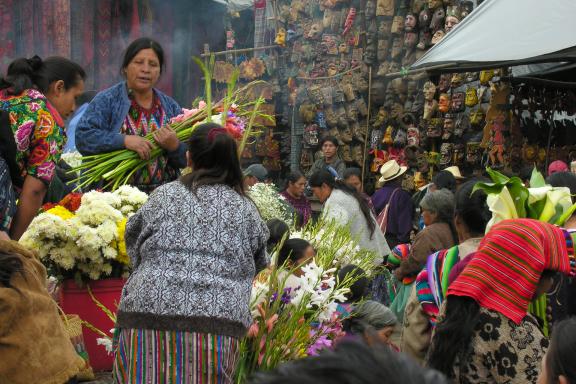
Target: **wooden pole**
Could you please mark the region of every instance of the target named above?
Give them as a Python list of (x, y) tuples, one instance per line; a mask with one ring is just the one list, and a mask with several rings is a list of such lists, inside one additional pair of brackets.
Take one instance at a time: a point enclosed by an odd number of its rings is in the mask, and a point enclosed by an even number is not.
[(268, 46), (259, 47), (253, 48), (248, 48), (242, 49), (230, 50), (215, 52), (206, 52), (202, 54), (201, 53), (201, 57), (206, 57), (212, 55), (217, 56), (221, 56), (229, 54), (233, 54), (251, 52), (262, 50), (271, 49), (278, 47), (280, 46), (276, 45), (270, 45)]
[(364, 185), (366, 164), (367, 150), (369, 139), (370, 122), (371, 100), (372, 72), (372, 68), (370, 65), (369, 69), (369, 73), (368, 100), (368, 107), (367, 116), (366, 131), (364, 147), (363, 155), (362, 172), (362, 185)]

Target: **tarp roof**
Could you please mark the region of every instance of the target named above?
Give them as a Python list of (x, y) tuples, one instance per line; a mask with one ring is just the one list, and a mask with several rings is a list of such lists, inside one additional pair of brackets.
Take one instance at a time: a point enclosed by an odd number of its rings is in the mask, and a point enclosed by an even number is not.
[(420, 69), (450, 71), (470, 71), (532, 63), (576, 61), (576, 0), (486, 0), (421, 58), (410, 67), (411, 70)]

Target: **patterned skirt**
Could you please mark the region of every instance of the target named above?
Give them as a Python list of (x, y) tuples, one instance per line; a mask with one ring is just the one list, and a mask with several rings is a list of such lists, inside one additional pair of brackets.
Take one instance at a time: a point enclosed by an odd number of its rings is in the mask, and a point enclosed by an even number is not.
[(132, 329), (120, 329), (116, 335), (115, 346), (115, 358), (113, 372), (115, 383), (128, 384), (223, 384), (233, 383), (235, 369), (238, 359), (238, 340), (234, 337), (191, 332)]

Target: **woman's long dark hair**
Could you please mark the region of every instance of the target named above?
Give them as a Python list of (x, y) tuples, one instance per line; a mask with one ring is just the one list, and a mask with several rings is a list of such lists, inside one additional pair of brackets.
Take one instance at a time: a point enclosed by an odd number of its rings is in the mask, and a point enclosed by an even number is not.
[(364, 197), (355, 189), (346, 185), (343, 181), (335, 179), (335, 178), (328, 170), (321, 170), (316, 172), (310, 177), (309, 184), (312, 187), (321, 187), (323, 183), (331, 188), (339, 190), (355, 198), (358, 202), (363, 215), (370, 230), (370, 238), (372, 238), (376, 227), (376, 223), (372, 215), (370, 207)]
[(10, 282), (14, 274), (23, 272), (23, 264), (21, 259), (16, 255), (0, 252), (0, 285), (6, 288), (12, 288), (12, 287)]
[(481, 237), (484, 235), (487, 224), (491, 218), (492, 215), (486, 202), (487, 196), (485, 192), (481, 190), (478, 190), (472, 193), (474, 186), (482, 179), (474, 179), (463, 184), (457, 192), (455, 196), (455, 215), (459, 216), (467, 227), (471, 235)]
[(292, 239), (287, 239), (282, 246), (278, 254), (277, 266), (281, 266), (288, 261), (293, 265), (303, 258), (306, 251), (311, 245), (309, 242), (303, 239), (294, 238)]
[(204, 123), (197, 127), (193, 132), (189, 140), (188, 147), (193, 169), (191, 173), (182, 177), (181, 182), (193, 192), (195, 193), (200, 186), (207, 185), (223, 184), (227, 185), (243, 196), (245, 196), (242, 173), (239, 160), (237, 144), (233, 138), (228, 134), (224, 128), (215, 123)]
[(49, 57), (44, 60), (37, 56), (28, 59), (24, 58), (19, 58), (10, 63), (5, 77), (0, 79), (0, 89), (9, 89), (10, 94), (18, 95), (26, 89), (30, 89), (34, 88), (45, 94), (48, 90), (51, 83), (61, 80), (64, 82), (64, 88), (67, 90), (77, 85), (80, 80), (86, 79), (86, 74), (83, 68), (78, 64), (66, 58), (55, 56)]
[(565, 377), (569, 383), (576, 383), (576, 318), (570, 318), (565, 320), (561, 321), (554, 325), (550, 345), (545, 360), (547, 371), (548, 383), (552, 384), (558, 382), (558, 377), (561, 375)]
[(445, 317), (436, 327), (427, 361), (429, 367), (433, 368), (443, 373), (450, 378), (454, 378), (454, 372), (453, 368), (457, 357), (461, 363), (465, 361), (466, 355), (469, 351), (472, 337), (479, 320), (480, 307), (476, 301), (468, 296), (447, 296), (446, 310)]

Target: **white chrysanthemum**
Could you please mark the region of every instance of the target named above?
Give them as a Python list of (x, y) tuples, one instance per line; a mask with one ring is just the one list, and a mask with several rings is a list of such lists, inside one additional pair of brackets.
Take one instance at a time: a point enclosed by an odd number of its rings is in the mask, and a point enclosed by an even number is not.
[(115, 194), (108, 192), (91, 191), (86, 193), (82, 197), (81, 202), (81, 206), (88, 205), (94, 202), (104, 202), (115, 208), (121, 207), (121, 198)]
[(134, 212), (140, 208), (148, 199), (148, 195), (137, 188), (129, 185), (122, 186), (113, 193), (121, 199), (121, 205), (123, 209), (125, 205), (126, 206), (131, 206)]
[(75, 168), (81, 165), (82, 163), (82, 155), (77, 151), (73, 151), (75, 152), (68, 152), (64, 153), (61, 155), (61, 159), (70, 166), (70, 167)]
[(122, 213), (104, 200), (98, 200), (94, 199), (85, 204), (83, 203), (77, 211), (76, 215), (83, 223), (98, 226), (103, 222), (109, 220), (115, 223), (123, 219)]
[(113, 241), (118, 239), (118, 231), (116, 222), (111, 221), (109, 220), (104, 221), (96, 228), (97, 232), (102, 239), (104, 243), (108, 244)]

